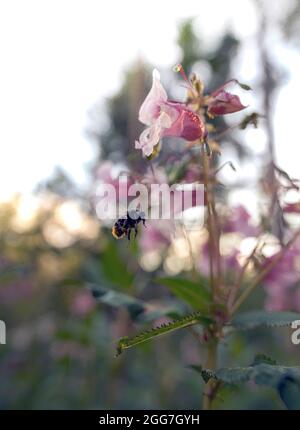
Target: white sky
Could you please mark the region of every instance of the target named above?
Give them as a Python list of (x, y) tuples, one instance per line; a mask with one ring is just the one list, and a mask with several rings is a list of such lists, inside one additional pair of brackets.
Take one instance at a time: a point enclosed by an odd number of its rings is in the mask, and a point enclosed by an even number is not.
[[(177, 25), (182, 18), (194, 16), (198, 18), (196, 22), (205, 40), (212, 44), (225, 28), (230, 28), (240, 37), (251, 44), (256, 28), (256, 16), (250, 0), (152, 0), (116, 0), (112, 1), (92, 0), (5, 0), (0, 2), (0, 46), (1, 58), (0, 81), (0, 143), (1, 147), (0, 168), (0, 195), (18, 191), (28, 192), (41, 180), (50, 175), (56, 165), (62, 166), (79, 184), (85, 181), (85, 165), (94, 156), (93, 147), (84, 136), (83, 130), (87, 122), (87, 112), (97, 100), (109, 95), (118, 88), (124, 68), (139, 55), (158, 67), (172, 67), (177, 59), (176, 45)], [(298, 74), (300, 59), (297, 55), (284, 51), (286, 66), (291, 72), (291, 80), (281, 95), (276, 114), (277, 152), (283, 162), (283, 167), (290, 167), (295, 175), (298, 161), (291, 153), (299, 144), (285, 134), (292, 136), (293, 130), (289, 125), (296, 119), (298, 100), (293, 111), (292, 102), (300, 88), (300, 81)], [(244, 75), (236, 74), (245, 82), (250, 79), (254, 67), (251, 58), (245, 58), (242, 69)], [(284, 0), (280, 0), (275, 4), (283, 6)]]

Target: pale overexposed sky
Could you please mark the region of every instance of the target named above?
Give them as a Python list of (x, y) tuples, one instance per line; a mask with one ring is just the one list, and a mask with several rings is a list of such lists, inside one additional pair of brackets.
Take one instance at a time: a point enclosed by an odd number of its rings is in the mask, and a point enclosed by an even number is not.
[[(196, 24), (207, 43), (213, 45), (224, 29), (229, 28), (247, 43), (253, 40), (257, 23), (255, 12), (251, 0), (165, 0), (161, 1), (129, 0), (115, 0), (107, 3), (102, 0), (6, 0), (0, 2), (0, 46), (1, 58), (0, 81), (0, 195), (17, 191), (26, 192), (32, 190), (36, 183), (50, 175), (56, 165), (63, 167), (80, 185), (86, 180), (85, 166), (94, 155), (93, 147), (82, 132), (87, 124), (87, 113), (94, 103), (109, 95), (119, 87), (123, 71), (137, 56), (141, 56), (158, 67), (172, 67), (178, 58), (176, 47), (177, 26), (181, 19), (196, 16)], [(291, 71), (291, 81), (282, 93), (276, 113), (278, 140), (283, 140), (286, 148), (282, 151), (278, 141), (278, 154), (285, 153), (285, 163), (296, 169), (295, 161), (287, 159), (288, 145), (283, 126), (278, 124), (286, 113), (285, 105), (289, 104), (289, 117), (284, 124), (291, 123), (297, 112), (290, 108), (295, 89), (300, 89), (300, 79), (296, 75), (300, 62), (296, 54), (285, 52), (287, 64)], [(251, 58), (244, 61), (245, 76), (244, 81), (251, 78)]]

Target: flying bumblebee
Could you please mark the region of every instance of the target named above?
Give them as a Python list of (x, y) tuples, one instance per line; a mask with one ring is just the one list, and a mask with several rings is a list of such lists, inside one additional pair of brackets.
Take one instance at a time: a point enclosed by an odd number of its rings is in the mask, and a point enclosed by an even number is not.
[(129, 241), (131, 236), (131, 231), (134, 230), (135, 232), (135, 239), (138, 233), (138, 229), (137, 226), (141, 221), (145, 227), (145, 213), (138, 210), (134, 210), (126, 213), (127, 215), (117, 220), (114, 225), (112, 229), (112, 234), (116, 239), (120, 239), (126, 236)]

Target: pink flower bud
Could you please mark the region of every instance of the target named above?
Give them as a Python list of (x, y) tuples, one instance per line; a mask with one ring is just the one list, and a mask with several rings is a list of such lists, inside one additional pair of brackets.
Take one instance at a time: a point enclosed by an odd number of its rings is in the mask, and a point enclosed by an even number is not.
[(225, 91), (226, 90), (222, 89), (216, 93), (213, 93), (211, 100), (208, 104), (208, 108), (207, 111), (208, 115), (213, 117), (215, 116), (233, 113), (244, 109), (247, 107), (242, 104), (238, 96)]

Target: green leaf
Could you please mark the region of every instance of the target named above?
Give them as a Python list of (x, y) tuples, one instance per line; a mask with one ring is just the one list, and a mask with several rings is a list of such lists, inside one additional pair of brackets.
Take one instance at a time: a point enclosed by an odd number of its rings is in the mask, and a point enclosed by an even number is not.
[(277, 387), (279, 395), (282, 400), (288, 409), (293, 410), (300, 410), (300, 379), (288, 374), (283, 376), (279, 382)]
[(264, 363), (267, 364), (273, 365), (277, 365), (277, 364), (276, 360), (272, 359), (272, 358), (264, 354), (257, 354), (255, 357), (253, 362), (252, 365), (253, 366)]
[(170, 165), (167, 171), (169, 182), (169, 183), (173, 184), (174, 183), (178, 183), (178, 181), (182, 180), (186, 171), (188, 167), (189, 159), (183, 159), (183, 163), (182, 161), (179, 165)]
[(187, 279), (170, 277), (156, 279), (156, 282), (163, 285), (167, 287), (179, 298), (183, 300), (194, 308), (206, 313), (208, 310), (209, 305), (211, 301), (211, 297), (209, 292), (204, 284), (199, 282), (195, 282)]
[(216, 371), (213, 371), (209, 369), (204, 369), (202, 370), (206, 372), (207, 377), (222, 381), (223, 382), (229, 384), (236, 384), (249, 381), (251, 377), (253, 371), (253, 367), (236, 367), (234, 368), (222, 368)]
[(150, 161), (151, 161), (157, 157), (158, 157), (159, 154), (161, 149), (161, 142), (159, 141), (153, 148), (153, 149), (152, 153), (148, 156), (146, 158)]
[(254, 112), (250, 114), (245, 116), (245, 117), (240, 124), (239, 128), (243, 130), (246, 129), (249, 125), (253, 125), (256, 128), (258, 128), (258, 120), (264, 116), (256, 112)]
[(207, 383), (211, 377), (211, 374), (200, 365), (191, 365), (187, 367), (189, 368), (196, 371), (196, 372), (200, 373), (204, 382)]
[(120, 292), (108, 289), (90, 284), (88, 286), (96, 300), (104, 304), (109, 305), (115, 307), (126, 307), (132, 319), (136, 319), (139, 314), (146, 312), (146, 305), (142, 301)]
[(253, 90), (252, 89), (249, 85), (241, 83), (238, 81), (237, 80), (238, 85), (243, 89), (247, 91)]
[(110, 241), (107, 245), (101, 255), (101, 262), (100, 260), (101, 267), (101, 271), (106, 279), (107, 280), (115, 285), (120, 288), (121, 287), (128, 289), (132, 287), (134, 276), (128, 269), (128, 265), (125, 259), (123, 259), (119, 253), (119, 250), (116, 244), (116, 241)]
[(197, 324), (201, 324), (207, 326), (212, 322), (209, 318), (197, 312), (177, 319), (173, 321), (148, 330), (142, 332), (138, 334), (131, 338), (127, 337), (121, 338), (118, 342), (117, 351), (117, 355), (120, 355), (124, 350), (135, 346), (139, 344), (160, 336), (164, 335), (176, 330), (191, 326)]
[(129, 313), (132, 320), (140, 322), (149, 322), (153, 321), (158, 318), (165, 316), (171, 317), (178, 314), (177, 309), (173, 308), (169, 306), (160, 306), (154, 307), (154, 305), (145, 302), (128, 295), (115, 290), (106, 288), (91, 283), (86, 285), (90, 290), (96, 300), (101, 303), (114, 307), (122, 307), (126, 308)]
[(278, 312), (256, 311), (251, 311), (244, 313), (240, 314), (233, 318), (233, 320), (228, 324), (233, 328), (242, 330), (253, 329), (261, 326), (270, 327), (276, 327), (287, 326), (291, 325), (293, 321), (300, 319), (300, 314), (293, 312)]
[(289, 367), (262, 363), (254, 366), (229, 368), (222, 368), (215, 371), (208, 369), (203, 369), (210, 377), (228, 384), (233, 384), (244, 383), (249, 381), (253, 381), (258, 385), (270, 386), (276, 389), (283, 377), (289, 375), (294, 378), (300, 378), (300, 367)]

